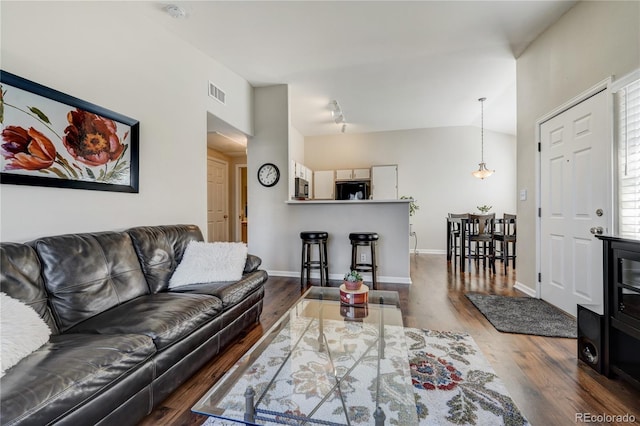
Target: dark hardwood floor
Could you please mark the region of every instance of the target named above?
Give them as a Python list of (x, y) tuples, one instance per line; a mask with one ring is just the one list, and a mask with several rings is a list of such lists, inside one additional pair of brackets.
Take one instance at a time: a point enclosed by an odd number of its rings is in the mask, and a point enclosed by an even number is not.
[[(499, 266), (495, 275), (472, 267), (471, 272), (461, 273), (445, 260), (445, 255), (411, 255), (411, 269), (412, 285), (380, 284), (381, 289), (399, 291), (405, 327), (412, 327), (467, 332), (473, 337), (523, 413), (533, 425), (564, 425), (577, 424), (576, 413), (619, 415), (629, 414), (635, 416), (635, 424), (640, 424), (640, 391), (619, 380), (609, 380), (576, 360), (576, 340), (502, 333), (496, 330), (468, 300), (464, 295), (467, 291), (474, 291), (506, 295), (524, 295), (513, 289), (516, 273), (510, 269), (506, 275)], [(140, 425), (199, 425), (207, 418), (189, 412), (192, 406), (260, 337), (301, 295), (298, 279), (271, 277), (267, 283), (263, 311), (260, 323), (206, 365), (142, 421)], [(613, 422), (592, 424), (630, 424)]]

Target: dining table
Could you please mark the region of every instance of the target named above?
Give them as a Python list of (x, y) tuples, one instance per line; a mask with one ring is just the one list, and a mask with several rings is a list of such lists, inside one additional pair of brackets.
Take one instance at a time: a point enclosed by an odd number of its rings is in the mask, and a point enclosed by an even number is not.
[[(446, 245), (447, 261), (451, 261), (452, 255), (451, 245), (452, 239), (450, 235), (451, 231), (454, 226), (460, 231), (460, 247), (459, 266), (461, 272), (465, 272), (465, 259), (471, 260), (470, 255), (465, 255), (465, 251), (467, 247), (467, 239), (466, 234), (468, 218), (460, 217), (446, 217), (446, 233), (447, 241)], [(495, 224), (498, 225), (503, 223), (503, 218), (495, 218)], [(453, 258), (455, 259), (455, 252)]]

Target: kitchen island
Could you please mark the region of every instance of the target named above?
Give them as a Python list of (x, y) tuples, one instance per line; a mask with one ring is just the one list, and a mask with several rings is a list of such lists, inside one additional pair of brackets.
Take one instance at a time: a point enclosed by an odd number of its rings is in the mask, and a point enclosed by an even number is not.
[[(380, 236), (377, 244), (378, 282), (410, 284), (409, 204), (411, 199), (396, 199), (392, 200), (296, 200), (286, 201), (287, 205), (296, 210), (296, 223), (291, 225), (298, 233), (304, 231), (325, 231), (329, 233), (328, 247), (329, 275), (330, 280), (340, 280), (349, 270), (351, 255), (350, 232), (376, 232)], [(366, 283), (371, 283), (370, 276), (364, 273)], [(367, 256), (367, 263), (372, 260)], [(361, 252), (369, 254), (366, 249)]]

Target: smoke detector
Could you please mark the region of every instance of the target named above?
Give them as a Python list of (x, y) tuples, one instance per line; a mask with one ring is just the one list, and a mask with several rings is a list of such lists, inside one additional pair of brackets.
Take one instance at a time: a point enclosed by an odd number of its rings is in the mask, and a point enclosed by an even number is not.
[(177, 19), (186, 17), (186, 13), (184, 9), (179, 6), (172, 4), (168, 5), (163, 9), (170, 15), (170, 16)]

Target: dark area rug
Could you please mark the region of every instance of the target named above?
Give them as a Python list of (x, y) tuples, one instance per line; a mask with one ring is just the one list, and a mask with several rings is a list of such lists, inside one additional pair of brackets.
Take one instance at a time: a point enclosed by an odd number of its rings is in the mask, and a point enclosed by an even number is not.
[(552, 337), (577, 338), (577, 328), (576, 319), (543, 300), (530, 297), (512, 297), (474, 293), (467, 293), (466, 296), (497, 330), (503, 332), (536, 335)]

